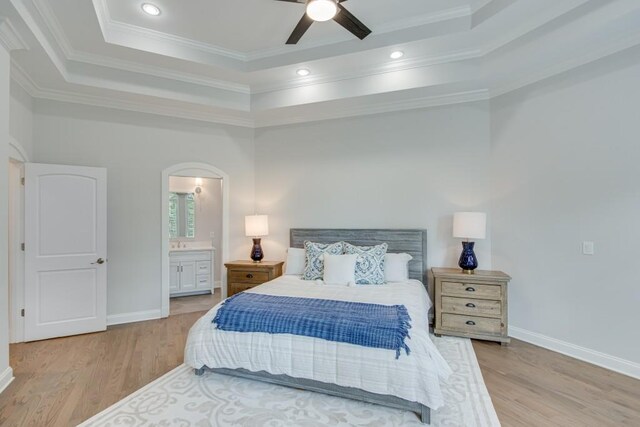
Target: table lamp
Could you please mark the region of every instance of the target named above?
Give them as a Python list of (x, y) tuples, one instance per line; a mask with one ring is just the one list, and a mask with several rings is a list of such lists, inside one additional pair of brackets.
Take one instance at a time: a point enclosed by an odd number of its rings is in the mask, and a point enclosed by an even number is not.
[(475, 242), (469, 241), (469, 239), (484, 239), (486, 236), (486, 214), (479, 212), (458, 212), (454, 214), (453, 223), (453, 237), (466, 239), (462, 243), (463, 249), (459, 259), (458, 265), (462, 269), (464, 273), (473, 274), (474, 270), (478, 267), (478, 261), (474, 252), (474, 248)]
[(251, 215), (245, 217), (245, 233), (247, 237), (253, 237), (253, 246), (251, 252), (250, 257), (255, 263), (259, 263), (265, 257), (261, 247), (261, 239), (260, 237), (268, 235), (268, 215)]

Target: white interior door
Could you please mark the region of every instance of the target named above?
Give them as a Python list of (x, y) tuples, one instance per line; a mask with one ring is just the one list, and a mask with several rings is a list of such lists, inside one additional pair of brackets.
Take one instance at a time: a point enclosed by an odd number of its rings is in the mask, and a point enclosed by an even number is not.
[(25, 168), (25, 341), (29, 341), (106, 330), (106, 282), (107, 278), (106, 205), (107, 176), (106, 169), (98, 168), (26, 163)]

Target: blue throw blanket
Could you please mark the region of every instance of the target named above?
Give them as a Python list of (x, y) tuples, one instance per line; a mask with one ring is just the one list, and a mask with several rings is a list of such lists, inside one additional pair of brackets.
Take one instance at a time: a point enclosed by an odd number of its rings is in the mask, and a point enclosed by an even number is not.
[(370, 347), (395, 350), (398, 359), (403, 348), (409, 354), (410, 350), (404, 340), (409, 337), (408, 331), (411, 327), (410, 323), (411, 319), (404, 304), (390, 306), (375, 304), (307, 298), (277, 296), (252, 293), (239, 293), (226, 300), (219, 309), (213, 321), (219, 330), (241, 332), (258, 332), (276, 334), (293, 334)]

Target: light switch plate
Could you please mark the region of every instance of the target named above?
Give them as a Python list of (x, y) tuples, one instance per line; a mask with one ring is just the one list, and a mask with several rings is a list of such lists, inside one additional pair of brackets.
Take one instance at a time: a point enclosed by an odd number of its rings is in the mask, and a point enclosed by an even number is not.
[(582, 251), (583, 255), (594, 255), (594, 242), (590, 241), (584, 241), (582, 244)]

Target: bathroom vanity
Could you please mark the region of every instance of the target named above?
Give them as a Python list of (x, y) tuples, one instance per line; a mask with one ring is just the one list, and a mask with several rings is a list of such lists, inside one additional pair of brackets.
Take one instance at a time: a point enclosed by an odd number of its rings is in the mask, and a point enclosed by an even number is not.
[(175, 248), (170, 250), (170, 297), (204, 294), (212, 293), (214, 288), (214, 254), (215, 248)]

